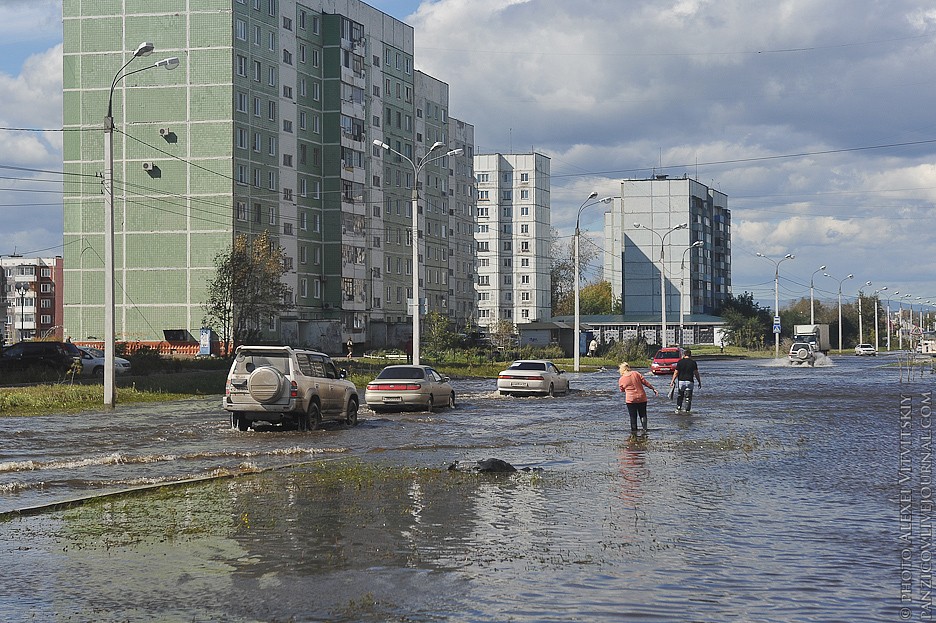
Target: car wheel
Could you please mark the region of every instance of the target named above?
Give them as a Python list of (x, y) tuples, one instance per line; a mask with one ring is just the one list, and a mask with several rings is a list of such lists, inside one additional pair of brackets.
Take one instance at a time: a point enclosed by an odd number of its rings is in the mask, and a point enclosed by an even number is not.
[(449, 397), (448, 406), (451, 410), (456, 408), (456, 399), (455, 394), (456, 393), (452, 392)]
[(555, 396), (554, 385), (551, 383), (548, 388), (547, 395), (549, 397), (553, 397)]
[(359, 408), (358, 401), (353, 397), (349, 399), (347, 410), (347, 414), (345, 422), (348, 426), (353, 427), (358, 425), (358, 412)]
[(298, 431), (303, 432), (308, 432), (310, 427), (310, 414), (307, 412), (303, 413), (297, 413), (297, 427)]
[(321, 410), (319, 405), (315, 400), (311, 400), (308, 407), (306, 415), (308, 426), (307, 430), (316, 430), (321, 426), (322, 420)]
[(432, 412), (434, 408), (434, 402), (433, 397), (434, 396), (430, 395), (427, 402), (425, 411), (426, 410), (428, 412)]
[(241, 415), (237, 414), (233, 414), (231, 418), (235, 421), (232, 423), (239, 431), (244, 432), (248, 430), (250, 426), (249, 422), (246, 418)]
[(99, 366), (94, 368), (92, 372), (93, 376), (99, 379), (103, 379), (104, 375), (104, 370), (103, 366)]

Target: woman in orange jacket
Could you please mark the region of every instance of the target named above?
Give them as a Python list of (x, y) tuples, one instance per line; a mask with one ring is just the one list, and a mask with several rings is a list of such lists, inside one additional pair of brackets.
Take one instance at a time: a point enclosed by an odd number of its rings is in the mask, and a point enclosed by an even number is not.
[(618, 383), (620, 391), (625, 393), (625, 399), (629, 415), (632, 433), (637, 431), (637, 418), (640, 417), (643, 431), (647, 432), (647, 406), (648, 398), (643, 386), (649, 387), (659, 397), (659, 393), (643, 375), (636, 371), (632, 370), (627, 362), (622, 362), (619, 367), (620, 378)]

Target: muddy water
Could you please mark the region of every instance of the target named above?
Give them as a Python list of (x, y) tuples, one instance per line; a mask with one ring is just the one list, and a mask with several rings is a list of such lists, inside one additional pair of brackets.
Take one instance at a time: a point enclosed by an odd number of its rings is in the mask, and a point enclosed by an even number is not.
[[(673, 402), (652, 399), (647, 437), (631, 438), (613, 371), (574, 376), (572, 395), (553, 399), (499, 398), (488, 381), (461, 381), (458, 409), (431, 414), (374, 415), (362, 409), (360, 426), (310, 432), (232, 432), (217, 399), (181, 402), (86, 416), (0, 419), (0, 511), (13, 511), (124, 488), (196, 478), (219, 478), (27, 516), (8, 516), (0, 525), (0, 560), (6, 581), (0, 599), (4, 620), (109, 621), (896, 621), (900, 576), (898, 441), (901, 394), (931, 391), (932, 375), (901, 383), (889, 357), (874, 358), (838, 357), (817, 368), (792, 368), (767, 362), (702, 362), (703, 385), (690, 416), (672, 414)], [(447, 465), (489, 457), (534, 469), (509, 476), (446, 471)]]

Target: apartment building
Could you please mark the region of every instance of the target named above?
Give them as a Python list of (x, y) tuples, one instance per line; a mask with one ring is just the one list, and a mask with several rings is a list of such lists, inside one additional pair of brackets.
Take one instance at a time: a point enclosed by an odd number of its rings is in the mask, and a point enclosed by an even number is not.
[[(411, 331), (412, 270), (420, 270), (423, 312), (437, 310), (454, 315), (474, 298), (452, 286), (458, 264), (472, 266), (474, 257), (450, 253), (472, 212), (471, 156), (452, 156), (424, 166), (417, 181), (409, 162), (373, 145), (378, 139), (417, 163), (436, 141), (472, 152), (473, 128), (448, 116), (448, 85), (414, 70), (413, 28), (358, 0), (225, 0), (204, 4), (180, 0), (153, 0), (144, 5), (125, 3), (120, 14), (109, 4), (64, 0), (64, 120), (65, 131), (65, 171), (72, 180), (65, 188), (65, 323), (71, 335), (82, 338), (103, 333), (104, 238), (100, 176), (104, 167), (101, 126), (114, 79), (142, 41), (152, 41), (157, 51), (126, 66), (111, 95), (115, 120), (114, 175), (115, 213), (116, 333), (118, 340), (161, 340), (165, 331), (184, 329), (197, 336), (217, 254), (228, 249), (236, 235), (268, 232), (284, 253), (294, 311), (282, 317), (257, 319), (267, 339), (337, 351), (349, 339), (368, 347), (403, 346)], [(412, 228), (412, 189), (419, 184), (420, 225), (414, 238)], [(180, 57), (178, 69), (138, 71), (165, 57)], [(421, 246), (420, 266), (412, 267), (412, 240)]]
[[(625, 318), (661, 319), (661, 274), (662, 269), (667, 322), (678, 325), (680, 309), (687, 315), (710, 315), (719, 309), (731, 290), (731, 223), (727, 195), (687, 177), (671, 178), (665, 175), (657, 175), (650, 179), (628, 179), (621, 182), (621, 196), (614, 199), (610, 210), (605, 214), (604, 237), (604, 273), (612, 285), (612, 289), (621, 299)], [(674, 327), (669, 326), (667, 343), (675, 343)], [(686, 339), (677, 343), (693, 343)]]
[(62, 340), (64, 336), (62, 324), (62, 262), (62, 257), (42, 258), (31, 258), (16, 256), (0, 257), (0, 270), (3, 277), (0, 289), (0, 318), (3, 322), (0, 328), (0, 344), (8, 345), (16, 342), (38, 338), (51, 338)]
[(477, 249), (478, 326), (491, 327), (503, 320), (518, 324), (546, 320), (551, 317), (549, 249), (550, 245), (550, 159), (542, 154), (480, 154), (475, 157), (474, 165), (477, 188), (477, 226), (475, 236)]

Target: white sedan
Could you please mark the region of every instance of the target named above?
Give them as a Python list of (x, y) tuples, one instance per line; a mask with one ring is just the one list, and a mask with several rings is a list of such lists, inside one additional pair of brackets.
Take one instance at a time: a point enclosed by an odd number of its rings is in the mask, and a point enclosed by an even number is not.
[[(99, 349), (88, 347), (78, 347), (81, 352), (82, 375), (87, 376), (94, 376), (103, 378), (104, 372), (104, 360), (105, 352)], [(128, 374), (131, 370), (131, 363), (126, 359), (115, 356), (114, 361), (115, 374)]]
[(551, 361), (543, 360), (516, 360), (507, 369), (500, 372), (497, 381), (497, 389), (501, 395), (530, 395), (534, 394), (550, 396), (569, 393), (569, 380), (563, 371), (557, 368)]
[(877, 351), (873, 345), (869, 344), (858, 344), (855, 348), (855, 355), (861, 356), (865, 355), (870, 356), (877, 356)]

